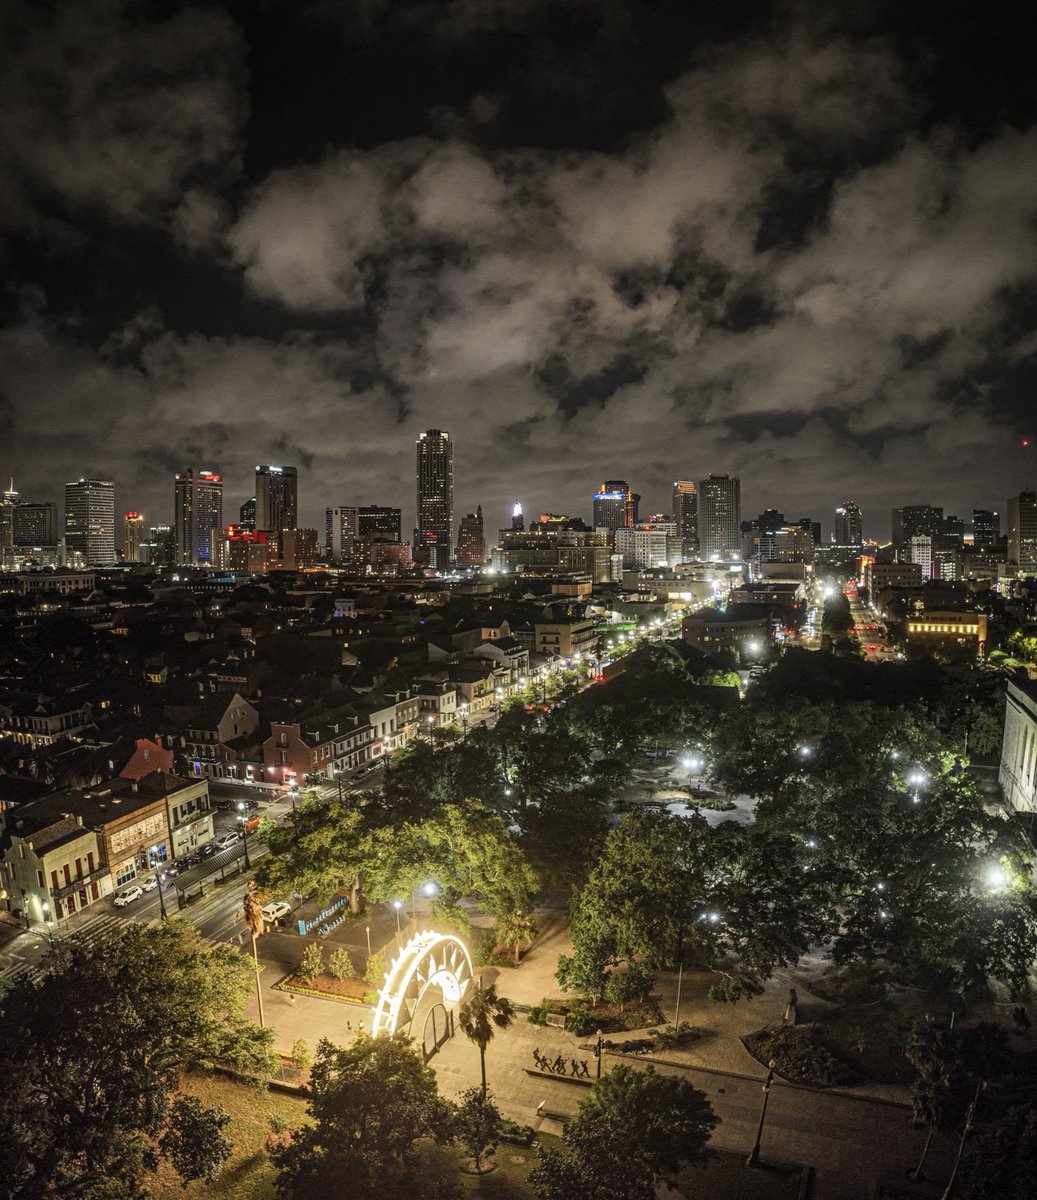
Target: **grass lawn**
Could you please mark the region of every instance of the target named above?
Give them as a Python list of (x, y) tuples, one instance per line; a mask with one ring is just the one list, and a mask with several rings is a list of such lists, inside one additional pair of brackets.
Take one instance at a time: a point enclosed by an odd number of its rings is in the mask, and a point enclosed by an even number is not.
[(270, 1132), (270, 1118), (277, 1115), (291, 1126), (301, 1125), (305, 1116), (305, 1103), (300, 1099), (277, 1092), (257, 1089), (222, 1076), (196, 1073), (184, 1077), (183, 1090), (209, 1104), (220, 1107), (232, 1118), (224, 1133), (234, 1145), (232, 1155), (219, 1179), (214, 1183), (197, 1181), (184, 1188), (172, 1168), (164, 1163), (149, 1188), (154, 1200), (275, 1200), (274, 1173), (263, 1145)]

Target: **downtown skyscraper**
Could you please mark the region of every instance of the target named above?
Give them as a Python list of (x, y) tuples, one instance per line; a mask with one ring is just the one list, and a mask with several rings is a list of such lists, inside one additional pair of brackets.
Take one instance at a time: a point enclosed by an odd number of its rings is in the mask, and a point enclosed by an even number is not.
[(741, 551), (740, 508), (740, 479), (724, 474), (711, 474), (707, 479), (700, 482), (698, 490), (698, 528), (700, 556), (708, 560), (725, 560), (737, 557)]
[(214, 547), (222, 528), (223, 480), (219, 473), (202, 469), (188, 468), (175, 476), (174, 518), (174, 531), (176, 551), (176, 566), (212, 565)]
[(416, 442), (416, 522), (414, 551), (416, 560), (427, 559), (430, 566), (442, 571), (450, 567), (453, 531), (453, 446), (448, 432), (430, 428)]
[(114, 496), (115, 486), (114, 481), (80, 479), (65, 484), (65, 539), (67, 555), (80, 555), (88, 566), (107, 566), (116, 563), (115, 536), (115, 511)]
[(283, 530), (295, 530), (298, 526), (298, 476), (296, 467), (273, 465), (257, 465), (255, 480), (255, 529), (279, 536)]

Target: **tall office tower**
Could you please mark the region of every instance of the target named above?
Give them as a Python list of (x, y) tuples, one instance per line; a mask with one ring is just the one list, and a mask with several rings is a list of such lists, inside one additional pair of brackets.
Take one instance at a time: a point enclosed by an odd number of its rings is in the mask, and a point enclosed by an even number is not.
[(806, 530), (810, 532), (813, 540), (813, 544), (817, 546), (821, 544), (821, 523), (818, 521), (814, 521), (809, 517), (803, 517), (796, 523), (800, 529)]
[(355, 506), (341, 506), (325, 509), (325, 556), (331, 563), (353, 563), (355, 551), (359, 530), (359, 509)]
[(258, 465), (256, 469), (256, 529), (279, 535), (282, 530), (298, 528), (298, 482), (296, 467), (265, 465)]
[(9, 488), (5, 490), (0, 498), (0, 558), (14, 547), (14, 512), (18, 502), (18, 493), (15, 489), (12, 477)]
[(637, 507), (640, 496), (631, 492), (626, 481), (620, 480), (605, 480), (595, 494), (593, 504), (593, 523), (595, 528), (601, 528), (613, 531), (620, 528), (632, 528), (637, 522)]
[(453, 531), (453, 446), (448, 432), (430, 428), (416, 442), (416, 495), (417, 520), (415, 553), (437, 570), (446, 570), (450, 566)]
[(738, 555), (741, 546), (740, 527), (740, 479), (724, 474), (711, 474), (709, 478), (700, 482), (698, 490), (698, 521), (700, 556), (705, 559), (716, 560), (725, 559)]
[(934, 539), (927, 535), (912, 535), (908, 543), (907, 550), (907, 561), (922, 567), (922, 579), (931, 579), (933, 575), (934, 549)]
[(115, 544), (115, 524), (114, 481), (80, 479), (65, 484), (65, 538), (67, 555), (80, 554), (89, 566), (111, 565), (116, 561)]
[(939, 547), (945, 549), (959, 549), (963, 546), (965, 527), (964, 520), (954, 515), (948, 515), (944, 518)]
[(175, 503), (174, 520), (176, 565), (213, 565), (213, 542), (218, 540), (223, 527), (222, 514), (223, 482), (220, 474), (204, 469), (188, 468), (175, 476)]
[(511, 519), (511, 529), (519, 532), (524, 531), (525, 527), (523, 506), (519, 501), (513, 505)]
[(938, 545), (943, 532), (943, 508), (929, 505), (910, 505), (892, 510), (892, 540), (894, 548), (898, 550), (905, 549), (913, 536), (924, 536), (932, 538), (934, 545)]
[(1000, 516), (997, 511), (989, 510), (973, 510), (973, 542), (976, 547), (991, 547), (997, 542), (1000, 536)]
[(678, 534), (684, 554), (694, 554), (698, 547), (698, 507), (697, 484), (692, 481), (682, 480), (673, 482), (672, 515), (677, 527)]
[[(469, 513), (460, 521), (457, 542), (457, 566), (462, 569), (481, 567), (486, 562), (486, 552), (483, 515), (480, 504), (475, 514)], [(515, 527), (513, 518), (513, 528), (521, 532), (521, 526)]]
[(1037, 567), (1037, 491), (1024, 491), (1008, 500), (1007, 513), (1009, 562), (1022, 567)]
[(123, 524), (122, 557), (124, 562), (141, 562), (141, 547), (143, 539), (143, 516), (138, 512), (132, 511), (125, 514)]
[(241, 530), (256, 530), (257, 497), (253, 496), (247, 500), (240, 506), (239, 513), (239, 523), (237, 528)]
[(52, 502), (33, 503), (25, 502), (17, 505), (13, 511), (13, 546), (18, 547), (32, 547), (55, 546), (58, 541), (57, 505)]
[(840, 546), (853, 547), (861, 547), (863, 543), (863, 536), (862, 513), (856, 501), (849, 500), (836, 508), (833, 529), (833, 543)]
[(757, 524), (761, 533), (772, 534), (785, 526), (785, 518), (784, 514), (774, 509), (768, 509), (760, 513), (757, 519)]

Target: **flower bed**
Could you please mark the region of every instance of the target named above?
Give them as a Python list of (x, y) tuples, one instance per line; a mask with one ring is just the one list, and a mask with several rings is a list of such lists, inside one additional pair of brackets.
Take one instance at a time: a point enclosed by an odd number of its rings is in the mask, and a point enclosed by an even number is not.
[(376, 996), (364, 979), (356, 977), (337, 979), (326, 973), (316, 975), (304, 981), (298, 978), (294, 972), (283, 978), (274, 986), (280, 990), (315, 996), (368, 1007), (375, 1001)]
[(849, 1085), (858, 1081), (847, 1067), (836, 1059), (822, 1043), (817, 1031), (811, 1027), (778, 1026), (761, 1029), (741, 1039), (749, 1052), (763, 1065), (773, 1060), (775, 1073), (788, 1081), (822, 1088)]

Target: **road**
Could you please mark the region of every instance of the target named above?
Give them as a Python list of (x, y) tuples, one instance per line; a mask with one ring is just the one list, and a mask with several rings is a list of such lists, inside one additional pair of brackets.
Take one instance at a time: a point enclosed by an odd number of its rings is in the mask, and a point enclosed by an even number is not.
[(889, 648), (887, 628), (870, 602), (866, 605), (860, 597), (854, 582), (850, 580), (844, 589), (854, 623), (852, 635), (861, 647), (868, 661), (872, 662), (895, 661), (898, 656), (895, 650)]

